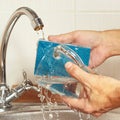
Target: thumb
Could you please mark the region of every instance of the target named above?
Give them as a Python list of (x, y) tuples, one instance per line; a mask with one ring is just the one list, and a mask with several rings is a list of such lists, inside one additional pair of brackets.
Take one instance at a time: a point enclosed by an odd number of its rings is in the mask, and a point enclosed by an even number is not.
[(85, 85), (87, 85), (88, 84), (90, 79), (91, 79), (91, 74), (90, 74), (86, 72), (76, 65), (71, 62), (67, 62), (65, 65), (66, 70), (70, 75), (76, 79), (81, 83)]

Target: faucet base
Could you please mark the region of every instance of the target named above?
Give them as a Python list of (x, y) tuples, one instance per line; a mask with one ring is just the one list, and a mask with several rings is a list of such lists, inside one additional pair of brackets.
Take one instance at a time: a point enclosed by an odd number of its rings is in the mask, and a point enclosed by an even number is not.
[(6, 99), (7, 95), (11, 92), (10, 91), (7, 85), (3, 84), (0, 84), (0, 112), (3, 111), (5, 111), (5, 109), (9, 108), (13, 105), (11, 105), (8, 103), (6, 103)]

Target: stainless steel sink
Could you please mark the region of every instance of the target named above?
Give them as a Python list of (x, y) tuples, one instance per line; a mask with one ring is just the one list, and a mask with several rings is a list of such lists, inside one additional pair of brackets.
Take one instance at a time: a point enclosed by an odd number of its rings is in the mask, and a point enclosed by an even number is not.
[[(53, 108), (51, 108), (51, 112), (48, 107), (45, 107), (44, 110), (44, 115), (42, 109), (42, 105), (40, 104), (33, 103), (35, 104), (18, 103), (20, 104), (14, 104), (13, 107), (4, 112), (1, 112), (0, 115), (0, 120), (81, 120), (80, 119), (79, 113), (77, 113), (71, 110), (66, 106), (62, 104), (57, 106)], [(112, 111), (101, 116), (102, 117), (96, 118), (92, 117), (91, 120), (120, 120), (120, 110), (114, 110), (116, 111)], [(84, 115), (83, 118), (83, 120), (88, 120), (86, 119), (87, 115)], [(45, 116), (45, 119), (44, 118)]]
[[(44, 107), (44, 115), (43, 112), (42, 105), (40, 104), (14, 104), (12, 108), (7, 110), (8, 111), (2, 112), (0, 114), (0, 120), (58, 120), (56, 119), (59, 118), (59, 120), (80, 120), (78, 113), (75, 113), (66, 106), (64, 105), (59, 105), (59, 107), (57, 106), (53, 108), (51, 108), (51, 112), (48, 107)], [(45, 119), (44, 118), (45, 116)]]

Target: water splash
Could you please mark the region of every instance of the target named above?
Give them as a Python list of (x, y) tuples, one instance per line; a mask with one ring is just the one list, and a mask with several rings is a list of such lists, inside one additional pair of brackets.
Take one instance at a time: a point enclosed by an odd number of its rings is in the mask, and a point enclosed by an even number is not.
[[(55, 115), (54, 113), (53, 115), (52, 108), (54, 108), (58, 106), (58, 104), (54, 98), (53, 100), (53, 94), (49, 94), (51, 93), (46, 89), (45, 89), (40, 86), (39, 85), (40, 93), (38, 95), (39, 99), (40, 97), (40, 101), (42, 105), (42, 106), (41, 110), (43, 114), (43, 120), (50, 120), (54, 118), (55, 116), (56, 120), (59, 120), (59, 112), (57, 111), (55, 111)], [(48, 110), (46, 113), (45, 110), (46, 106), (48, 109)], [(44, 104), (44, 101), (46, 101), (46, 104)]]
[[(38, 96), (40, 99), (42, 105), (41, 110), (43, 114), (43, 120), (53, 120), (51, 119), (56, 118), (56, 120), (60, 120), (60, 118), (59, 111), (55, 110), (53, 113), (52, 109), (57, 108), (59, 106), (56, 100), (57, 99), (55, 99), (53, 94), (49, 94), (51, 93), (46, 89), (43, 88), (39, 86), (40, 90), (41, 90), (39, 94), (38, 95)], [(79, 120), (93, 120), (89, 114), (86, 114), (79, 112), (78, 111), (73, 109), (74, 113), (79, 117)], [(48, 111), (44, 110), (47, 108), (48, 108)], [(46, 104), (43, 103), (46, 102)]]

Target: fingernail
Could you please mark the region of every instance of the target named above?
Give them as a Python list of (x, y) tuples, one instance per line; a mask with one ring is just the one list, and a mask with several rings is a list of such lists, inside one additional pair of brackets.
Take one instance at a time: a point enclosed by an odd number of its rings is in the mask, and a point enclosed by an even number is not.
[(71, 68), (72, 64), (71, 62), (67, 62), (65, 65), (65, 68), (69, 68), (67, 69)]
[(53, 38), (55, 36), (53, 35), (49, 35), (48, 38), (49, 39)]

